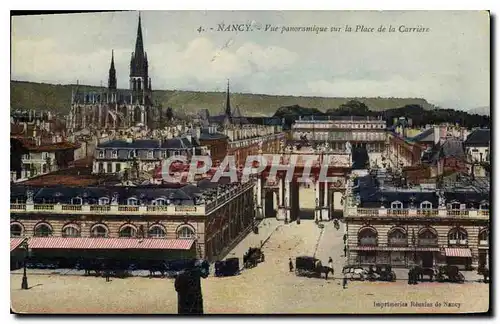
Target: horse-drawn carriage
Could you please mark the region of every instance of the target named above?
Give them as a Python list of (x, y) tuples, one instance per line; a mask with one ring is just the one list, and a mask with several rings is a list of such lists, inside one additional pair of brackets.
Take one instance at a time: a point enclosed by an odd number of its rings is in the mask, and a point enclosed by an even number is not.
[(453, 266), (448, 265), (444, 266), (439, 266), (438, 269), (436, 277), (437, 281), (441, 282), (448, 281), (461, 283), (465, 282), (465, 278), (464, 276), (459, 270), (457, 266)]
[(367, 276), (367, 272), (363, 267), (356, 265), (345, 265), (342, 270), (342, 274), (349, 280), (358, 280), (363, 281), (365, 280)]
[(295, 272), (297, 276), (315, 277), (320, 278), (323, 273), (325, 274), (325, 279), (327, 279), (330, 272), (334, 275), (334, 272), (332, 268), (325, 266), (323, 266), (320, 260), (316, 258), (307, 256), (300, 256), (296, 258), (296, 267)]
[(243, 261), (245, 269), (246, 268), (252, 268), (256, 266), (260, 262), (264, 262), (264, 254), (260, 248), (250, 248), (247, 252), (243, 257)]
[(432, 282), (437, 276), (437, 269), (433, 267), (424, 267), (418, 265), (414, 266), (410, 269), (410, 273), (411, 271), (417, 280), (423, 281), (424, 280), (424, 276), (427, 276), (430, 282)]
[(394, 271), (392, 271), (392, 266), (388, 264), (379, 264), (375, 265), (371, 265), (368, 270), (366, 274), (367, 279), (371, 281), (387, 281), (392, 282), (396, 281), (396, 275)]
[(230, 276), (238, 275), (240, 272), (239, 262), (239, 258), (229, 258), (223, 261), (216, 261), (215, 264), (215, 276), (219, 277)]

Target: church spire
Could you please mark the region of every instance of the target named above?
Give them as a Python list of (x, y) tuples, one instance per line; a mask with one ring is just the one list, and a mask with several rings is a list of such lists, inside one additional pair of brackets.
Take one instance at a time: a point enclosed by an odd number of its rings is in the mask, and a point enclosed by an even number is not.
[(139, 12), (139, 15), (138, 26), (137, 33), (135, 49), (135, 56), (136, 58), (141, 57), (144, 55), (144, 50), (142, 32), (141, 21), (141, 17)]
[(108, 88), (111, 89), (116, 90), (117, 88), (116, 72), (114, 62), (114, 52), (112, 49), (112, 55), (110, 67), (109, 71), (108, 84)]
[(227, 88), (226, 99), (225, 115), (230, 119), (231, 119), (231, 114), (230, 97), (229, 80), (228, 78)]

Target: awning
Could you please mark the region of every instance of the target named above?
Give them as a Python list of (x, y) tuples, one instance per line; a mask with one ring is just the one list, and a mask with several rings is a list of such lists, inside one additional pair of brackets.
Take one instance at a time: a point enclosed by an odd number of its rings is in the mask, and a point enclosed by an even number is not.
[(21, 237), (17, 238), (11, 238), (10, 241), (10, 250), (11, 252), (20, 246), (26, 239), (26, 238)]
[(441, 250), (437, 247), (415, 247), (417, 248), (409, 247), (391, 247), (369, 246), (356, 246), (358, 247), (354, 247), (350, 248), (350, 250), (367, 251), (410, 251), (408, 252), (414, 251), (421, 252), (425, 251), (429, 251), (430, 252), (435, 251), (439, 252)]
[(163, 239), (159, 238), (155, 239), (118, 238), (81, 238), (47, 237), (34, 237), (29, 240), (29, 247), (33, 249), (140, 249), (169, 250), (189, 250), (192, 246), (195, 240), (185, 239)]
[(472, 257), (471, 252), (471, 250), (467, 248), (446, 248), (444, 249), (446, 257), (464, 257), (468, 258)]

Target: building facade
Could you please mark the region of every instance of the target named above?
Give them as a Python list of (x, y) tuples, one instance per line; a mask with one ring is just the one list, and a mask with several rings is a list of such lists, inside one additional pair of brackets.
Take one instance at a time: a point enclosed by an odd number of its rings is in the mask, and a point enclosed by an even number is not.
[[(186, 185), (179, 188), (151, 187), (119, 187), (115, 186), (63, 187), (38, 187), (12, 186), (11, 191), (11, 237), (56, 237), (152, 239), (165, 240), (194, 240), (197, 257), (212, 260), (222, 257), (227, 248), (241, 240), (241, 234), (250, 231), (254, 220), (253, 183), (220, 184), (202, 181), (195, 185)], [(130, 242), (124, 239), (123, 244)]]
[(463, 269), (470, 269), (488, 265), (490, 200), (489, 193), (489, 180), (476, 178), (475, 182), (465, 176), (460, 179), (452, 179), (437, 189), (436, 184), (405, 189), (395, 187), (386, 179), (371, 174), (348, 182), (350, 187), (344, 214), (347, 230), (348, 259), (350, 263), (363, 265), (386, 263), (401, 267), (405, 267), (418, 264), (424, 267), (432, 267), (445, 264), (456, 265)]

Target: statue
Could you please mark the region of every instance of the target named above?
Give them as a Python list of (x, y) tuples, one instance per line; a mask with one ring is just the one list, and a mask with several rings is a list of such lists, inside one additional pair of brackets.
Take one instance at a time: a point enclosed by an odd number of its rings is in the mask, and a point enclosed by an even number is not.
[(114, 192), (116, 193), (113, 193), (111, 201), (111, 204), (116, 205), (118, 204), (118, 193)]
[(438, 201), (439, 207), (445, 207), (446, 205), (446, 201), (444, 195), (442, 191), (439, 191), (438, 194)]
[(203, 300), (201, 288), (201, 277), (206, 278), (208, 275), (208, 271), (204, 271), (203, 267), (208, 265), (196, 266), (196, 260), (191, 260), (187, 266), (186, 270), (185, 270), (176, 277), (174, 285), (178, 296), (178, 314), (203, 314)]
[(346, 152), (347, 154), (351, 154), (352, 150), (352, 146), (351, 146), (350, 142), (346, 142), (345, 147)]
[(27, 190), (27, 194), (26, 192), (27, 198), (26, 203), (29, 204), (33, 204), (33, 202), (34, 194), (32, 190)]

